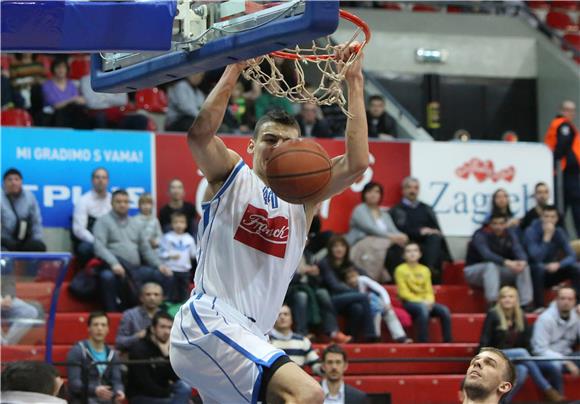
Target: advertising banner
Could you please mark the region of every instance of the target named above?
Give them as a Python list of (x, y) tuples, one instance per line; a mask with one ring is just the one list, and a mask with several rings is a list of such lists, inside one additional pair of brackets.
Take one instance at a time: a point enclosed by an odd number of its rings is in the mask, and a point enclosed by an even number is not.
[[(321, 206), (321, 215), (323, 219), (323, 227), (338, 232), (348, 232), (348, 224), (353, 208), (361, 202), (360, 192), (366, 183), (372, 180), (381, 183), (385, 189), (385, 194), (382, 204), (388, 207), (399, 202), (401, 196), (400, 191), (401, 180), (410, 173), (409, 143), (397, 142), (370, 142), (370, 167), (358, 181), (342, 193), (324, 202)], [(195, 201), (198, 213), (200, 212), (200, 206), (207, 183), (195, 165), (187, 144), (185, 135), (177, 134), (161, 134), (156, 137), (158, 207), (162, 206), (168, 202), (168, 186), (171, 179), (178, 178), (183, 182), (186, 190), (186, 199), (191, 202)], [(251, 166), (252, 156), (247, 153), (246, 149), (250, 138), (243, 136), (221, 136), (227, 147), (235, 151)], [(344, 139), (316, 139), (325, 148), (331, 157), (343, 154), (345, 149)]]
[(492, 194), (499, 188), (505, 189), (510, 197), (510, 208), (516, 217), (522, 217), (534, 204), (533, 195), (535, 185), (539, 182), (546, 182), (553, 193), (552, 164), (552, 154), (544, 144), (493, 142), (414, 142), (411, 146), (411, 174), (421, 182), (420, 199), (434, 208), (445, 235), (452, 236), (470, 236), (484, 221), (490, 212)]
[(138, 196), (144, 192), (154, 192), (154, 166), (153, 134), (148, 132), (122, 131), (77, 131), (70, 129), (2, 127), (0, 134), (2, 150), (2, 172), (9, 168), (14, 167), (22, 173), (24, 187), (34, 193), (40, 206), (44, 226), (70, 228), (73, 210), (73, 203), (85, 192), (91, 189), (91, 173), (95, 168), (104, 167), (109, 171), (110, 189), (124, 188), (130, 193), (132, 213), (136, 210)]

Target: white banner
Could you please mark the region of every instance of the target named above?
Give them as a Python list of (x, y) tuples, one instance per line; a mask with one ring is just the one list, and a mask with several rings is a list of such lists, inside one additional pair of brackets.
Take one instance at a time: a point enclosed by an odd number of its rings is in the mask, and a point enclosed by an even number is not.
[(421, 186), (419, 199), (432, 206), (439, 220), (444, 234), (450, 236), (470, 236), (482, 223), (491, 210), (491, 195), (499, 188), (505, 188), (510, 196), (510, 207), (516, 217), (521, 217), (534, 205), (533, 194), (536, 183), (543, 182), (548, 184), (553, 195), (552, 166), (553, 162), (552, 153), (545, 145), (532, 143), (476, 142), (412, 142), (411, 147), (411, 174), (419, 179)]

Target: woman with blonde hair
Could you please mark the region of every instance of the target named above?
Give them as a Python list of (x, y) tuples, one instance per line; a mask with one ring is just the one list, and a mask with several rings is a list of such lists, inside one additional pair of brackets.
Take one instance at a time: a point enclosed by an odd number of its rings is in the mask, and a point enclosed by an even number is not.
[(506, 397), (505, 402), (510, 403), (524, 383), (529, 373), (534, 383), (542, 390), (547, 402), (562, 402), (564, 398), (548, 381), (541, 372), (536, 362), (523, 360), (531, 357), (530, 348), (531, 329), (520, 306), (517, 289), (510, 286), (505, 286), (500, 289), (498, 303), (488, 311), (484, 324), (480, 341), (480, 347), (493, 347), (502, 350), (510, 360), (516, 360), (517, 379), (514, 387)]

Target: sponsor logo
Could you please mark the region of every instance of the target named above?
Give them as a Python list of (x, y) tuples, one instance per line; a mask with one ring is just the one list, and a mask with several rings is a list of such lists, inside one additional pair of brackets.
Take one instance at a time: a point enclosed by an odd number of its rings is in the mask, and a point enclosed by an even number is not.
[(509, 166), (503, 169), (496, 171), (494, 164), (491, 160), (484, 161), (477, 158), (473, 158), (455, 170), (455, 174), (466, 181), (471, 175), (480, 183), (489, 179), (494, 183), (502, 180), (511, 183), (515, 176), (516, 172), (514, 166)]
[(288, 217), (278, 216), (270, 218), (267, 211), (249, 204), (244, 213), (234, 237), (234, 239), (264, 253), (284, 259), (289, 233)]

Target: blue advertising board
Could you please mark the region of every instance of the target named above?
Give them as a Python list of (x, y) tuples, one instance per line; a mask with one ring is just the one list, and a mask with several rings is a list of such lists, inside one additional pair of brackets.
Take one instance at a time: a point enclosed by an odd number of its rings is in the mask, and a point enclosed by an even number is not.
[(91, 173), (96, 168), (103, 167), (109, 171), (110, 189), (125, 188), (131, 197), (131, 214), (136, 213), (138, 195), (147, 192), (154, 194), (154, 144), (153, 134), (149, 132), (121, 131), (78, 131), (70, 129), (2, 127), (0, 134), (2, 172), (11, 167), (17, 168), (22, 174), (24, 187), (34, 193), (39, 203), (45, 227), (70, 228), (74, 202), (84, 193), (91, 189)]

